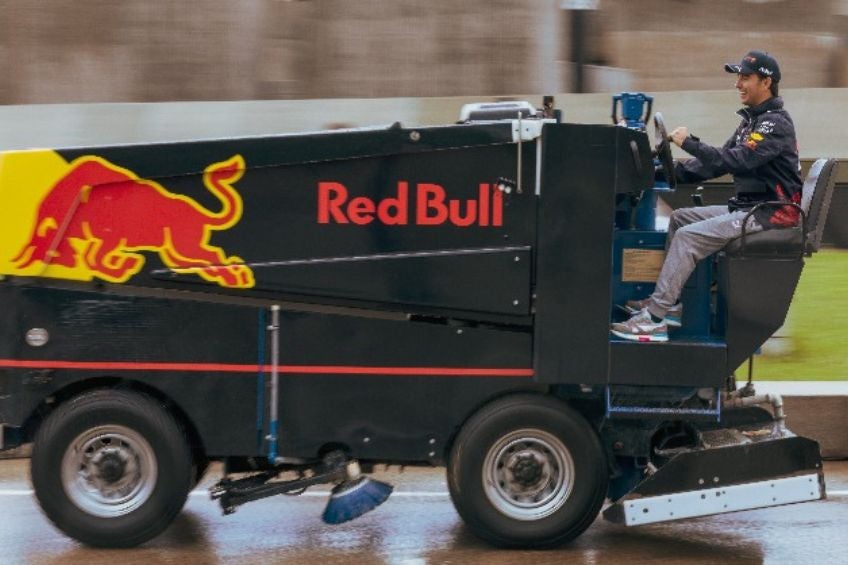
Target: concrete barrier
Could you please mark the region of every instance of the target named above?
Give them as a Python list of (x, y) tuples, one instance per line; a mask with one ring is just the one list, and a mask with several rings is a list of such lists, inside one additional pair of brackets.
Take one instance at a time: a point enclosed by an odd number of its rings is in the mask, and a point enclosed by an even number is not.
[(787, 427), (796, 434), (816, 440), (820, 443), (822, 456), (829, 459), (848, 459), (848, 381), (834, 381), (830, 382), (814, 381), (806, 382), (802, 381), (778, 382), (755, 381), (756, 391), (761, 394), (770, 393), (780, 394), (783, 399)]
[(31, 444), (26, 444), (26, 445), (13, 449), (0, 452), (0, 459), (6, 459), (27, 458), (31, 456)]
[[(459, 97), (250, 101), (24, 105), (0, 106), (0, 150), (81, 146), (244, 136), (307, 131), (339, 126), (367, 126), (400, 122), (406, 125), (432, 125), (454, 123), (463, 103), (487, 101), (492, 97)], [(847, 88), (811, 88), (807, 89), (786, 89), (782, 94), (795, 121), (802, 159), (813, 159), (824, 156), (848, 159), (848, 113), (843, 110), (848, 94)], [(732, 133), (740, 119), (734, 112), (740, 106), (737, 94), (730, 88), (724, 90), (647, 93), (654, 96), (653, 110), (664, 113), (667, 126), (685, 125), (708, 144), (721, 145)], [(563, 110), (565, 122), (611, 124), (611, 93), (577, 94), (556, 94), (556, 105)], [(540, 94), (523, 94), (509, 98), (525, 99), (541, 107)], [(675, 146), (676, 157), (685, 155)]]

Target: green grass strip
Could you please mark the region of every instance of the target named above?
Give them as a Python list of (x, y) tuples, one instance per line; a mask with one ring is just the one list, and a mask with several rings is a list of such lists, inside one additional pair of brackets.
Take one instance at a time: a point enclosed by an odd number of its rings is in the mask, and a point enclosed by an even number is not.
[[(819, 380), (823, 381), (848, 380), (848, 250), (836, 249), (825, 249), (805, 261), (805, 266), (784, 326), (762, 347), (762, 354), (754, 358), (754, 379), (759, 380)], [(741, 379), (747, 375), (747, 369), (744, 365), (737, 372), (737, 377)]]

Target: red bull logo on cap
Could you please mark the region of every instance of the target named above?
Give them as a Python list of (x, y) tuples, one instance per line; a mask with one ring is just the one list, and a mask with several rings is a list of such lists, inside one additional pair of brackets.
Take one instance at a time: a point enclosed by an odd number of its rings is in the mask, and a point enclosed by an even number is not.
[[(208, 210), (187, 196), (170, 192), (157, 182), (140, 178), (131, 171), (94, 155), (81, 156), (69, 164), (53, 151), (35, 151), (0, 155), (0, 197), (8, 206), (5, 214), (0, 213), (0, 240), (4, 257), (0, 257), (0, 273), (24, 276), (42, 276), (80, 280), (98, 279), (115, 283), (124, 283), (141, 271), (146, 259), (144, 252), (154, 253), (174, 272), (195, 274), (205, 280), (228, 288), (249, 288), (255, 285), (253, 272), (243, 260), (210, 243), (213, 232), (231, 228), (240, 220), (244, 203), (233, 185), (244, 175), (245, 163), (240, 155), (209, 165), (202, 174), (203, 185), (222, 203), (219, 211)], [(28, 190), (22, 185), (36, 185)]]

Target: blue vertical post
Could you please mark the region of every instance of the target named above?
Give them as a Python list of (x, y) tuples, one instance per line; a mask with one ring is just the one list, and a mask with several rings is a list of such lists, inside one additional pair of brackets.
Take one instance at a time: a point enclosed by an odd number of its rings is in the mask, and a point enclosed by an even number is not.
[(280, 306), (275, 304), (271, 308), (271, 323), (268, 327), (271, 334), (271, 380), (270, 419), (268, 440), (269, 444), (268, 459), (271, 464), (276, 464), (278, 451), (277, 447), (278, 435), (278, 416), (279, 410), (278, 406), (279, 386), (279, 352)]

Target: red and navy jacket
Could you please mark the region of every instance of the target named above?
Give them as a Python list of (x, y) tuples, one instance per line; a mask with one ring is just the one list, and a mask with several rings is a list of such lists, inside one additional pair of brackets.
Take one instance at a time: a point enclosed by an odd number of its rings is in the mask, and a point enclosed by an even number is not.
[[(773, 97), (757, 106), (739, 110), (742, 121), (733, 135), (721, 148), (709, 146), (692, 137), (687, 138), (681, 147), (696, 158), (677, 162), (675, 172), (678, 181), (682, 183), (693, 183), (717, 177), (729, 173), (733, 175), (736, 192), (735, 203), (747, 208), (761, 201), (783, 201), (797, 204), (801, 202), (802, 183), (800, 178), (798, 148), (793, 120), (783, 106), (782, 97)], [(799, 214), (796, 208), (789, 206), (779, 207), (764, 207), (755, 212), (755, 217), (764, 228), (775, 227), (787, 227), (797, 225)]]

